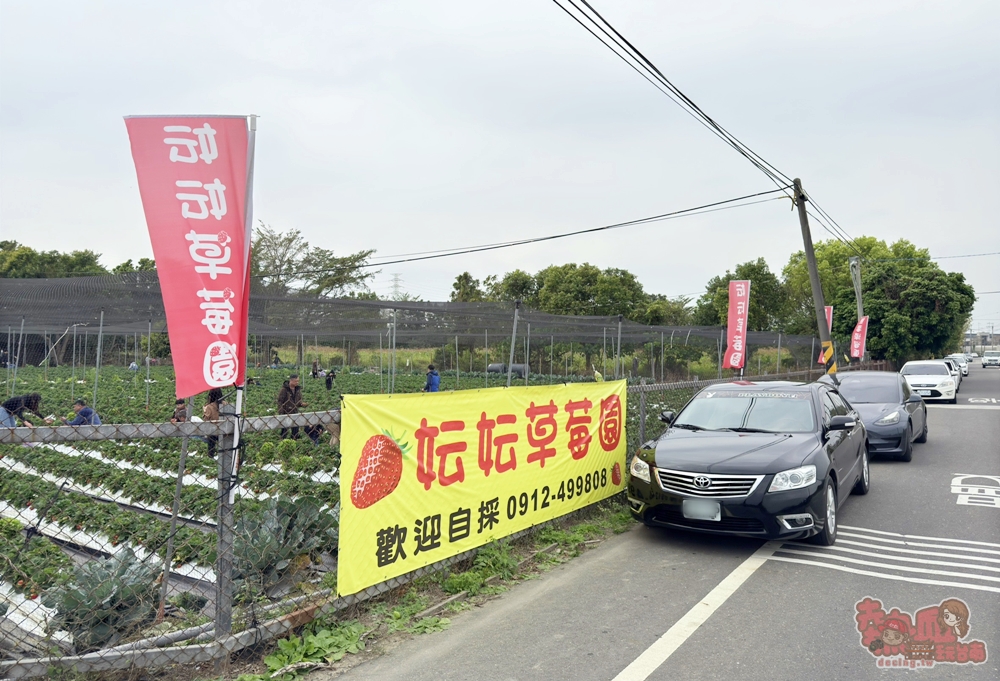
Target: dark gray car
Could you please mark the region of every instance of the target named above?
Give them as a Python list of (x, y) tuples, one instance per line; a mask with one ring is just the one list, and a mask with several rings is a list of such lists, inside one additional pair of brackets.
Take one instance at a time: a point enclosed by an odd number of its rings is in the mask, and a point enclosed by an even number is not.
[(840, 393), (859, 414), (868, 432), (870, 455), (884, 455), (911, 461), (913, 442), (924, 443), (927, 438), (927, 409), (922, 397), (911, 390), (902, 376), (894, 372), (858, 371), (837, 374), (836, 378), (824, 377), (821, 381), (837, 383)]

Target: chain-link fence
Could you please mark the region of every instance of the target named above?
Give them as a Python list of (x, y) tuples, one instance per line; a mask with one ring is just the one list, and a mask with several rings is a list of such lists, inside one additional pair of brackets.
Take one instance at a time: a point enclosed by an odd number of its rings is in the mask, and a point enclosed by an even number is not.
[[(68, 381), (90, 396), (92, 377), (68, 376), (66, 367), (48, 372), (30, 367), (19, 378), (18, 391), (36, 388), (43, 401), (21, 415), (37, 427), (0, 428), (0, 675), (15, 678), (44, 675), (52, 668), (92, 671), (224, 660), (228, 654), (287, 632), (324, 613), (348, 607), (470, 557), (466, 553), (344, 598), (335, 598), (340, 486), (339, 395), (319, 381), (304, 378), (305, 398), (319, 412), (273, 415), (274, 394), (281, 377), (275, 372), (246, 387), (245, 412), (262, 415), (238, 419), (226, 413), (232, 396), (223, 394), (218, 421), (198, 421), (202, 405), (173, 404), (172, 383), (163, 368), (154, 380), (150, 410), (143, 404), (147, 384), (127, 369), (108, 370), (99, 392), (102, 408), (103, 425), (59, 425), (56, 413), (47, 414), (54, 424), (45, 426), (40, 418), (72, 394)], [(629, 386), (627, 434), (630, 452), (660, 432), (659, 412), (679, 409), (701, 387), (724, 379), (657, 384), (636, 378)], [(819, 377), (819, 368), (809, 372), (773, 374), (761, 378), (804, 380)], [(544, 384), (550, 377), (531, 374), (531, 383)], [(420, 382), (399, 387), (418, 391)]]

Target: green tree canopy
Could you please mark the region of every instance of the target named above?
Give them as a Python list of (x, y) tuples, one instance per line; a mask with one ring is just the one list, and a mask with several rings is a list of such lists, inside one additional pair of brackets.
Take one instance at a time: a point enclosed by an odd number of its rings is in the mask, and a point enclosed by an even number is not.
[(450, 296), (450, 301), (461, 302), (478, 302), (484, 300), (484, 293), (480, 287), (480, 281), (472, 277), (470, 273), (466, 271), (456, 277), (456, 279), (452, 286), (453, 290)]
[(299, 230), (279, 231), (261, 222), (255, 231), (251, 263), (251, 272), (256, 284), (271, 294), (305, 293), (327, 297), (345, 296), (366, 292), (368, 282), (377, 272), (364, 268), (375, 249), (369, 249), (345, 256), (336, 256), (334, 251), (312, 246), (302, 236)]
[(68, 253), (62, 253), (54, 250), (42, 252), (14, 241), (0, 241), (0, 277), (9, 278), (50, 278), (103, 275), (109, 273), (99, 262), (100, 254), (90, 250), (79, 250)]
[(733, 280), (751, 280), (748, 316), (748, 326), (750, 331), (764, 331), (781, 329), (785, 320), (788, 308), (788, 296), (786, 288), (782, 281), (771, 271), (763, 257), (737, 265), (734, 272), (727, 271), (723, 276), (713, 277), (706, 286), (706, 292), (699, 298), (693, 317), (694, 323), (698, 325), (724, 325), (728, 322), (729, 282)]

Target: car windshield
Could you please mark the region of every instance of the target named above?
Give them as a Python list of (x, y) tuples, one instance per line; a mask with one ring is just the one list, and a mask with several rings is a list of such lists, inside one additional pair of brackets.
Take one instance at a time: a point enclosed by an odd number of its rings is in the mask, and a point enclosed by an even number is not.
[(1000, 357), (1000, 351), (985, 351), (984, 356), (989, 357)]
[(903, 367), (901, 371), (902, 375), (950, 375), (950, 371), (944, 363), (939, 364), (908, 364)]
[(709, 389), (698, 394), (675, 419), (673, 426), (695, 430), (729, 430), (757, 432), (800, 433), (814, 431), (813, 407), (810, 393), (718, 391)]
[(888, 377), (853, 377), (847, 378), (841, 377), (839, 381), (839, 393), (853, 404), (882, 403), (899, 403), (900, 401), (897, 376), (892, 375)]

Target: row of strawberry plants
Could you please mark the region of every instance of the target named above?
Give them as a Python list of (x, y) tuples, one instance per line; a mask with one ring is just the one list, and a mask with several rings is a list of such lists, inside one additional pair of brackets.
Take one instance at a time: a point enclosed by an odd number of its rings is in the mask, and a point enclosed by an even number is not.
[(63, 582), (68, 578), (73, 566), (71, 559), (67, 556), (53, 543), (44, 537), (36, 536), (26, 538), (23, 533), (24, 525), (15, 519), (0, 518), (0, 578), (7, 582), (17, 591), (34, 599), (44, 590)]
[[(107, 551), (123, 542), (129, 542), (163, 554), (170, 524), (150, 515), (125, 510), (116, 505), (97, 501), (83, 494), (64, 490), (38, 476), (0, 468), (0, 499), (17, 509), (31, 509), (44, 514), (43, 520), (77, 530), (84, 530), (91, 534), (108, 537), (109, 546), (93, 547)], [(190, 562), (209, 567), (215, 563), (215, 535), (185, 526), (178, 526), (174, 538), (174, 562), (178, 565)]]
[[(100, 463), (106, 460), (123, 462), (135, 466), (146, 466), (151, 474), (119, 467), (122, 473), (148, 480), (144, 484), (153, 486), (161, 491), (159, 499), (172, 499), (176, 476), (175, 467), (177, 463), (176, 454), (159, 454), (167, 459), (150, 461), (152, 450), (147, 447), (133, 447), (110, 442), (87, 443), (87, 449), (75, 450), (79, 455), (71, 455), (65, 446), (49, 446), (70, 463), (65, 464), (64, 470), (68, 471), (88, 460)], [(338, 483), (334, 481), (326, 482), (314, 482), (311, 478), (282, 471), (263, 470), (248, 464), (241, 469), (242, 488), (254, 494), (273, 496), (281, 494), (293, 497), (314, 496), (332, 507), (340, 498)], [(217, 471), (217, 464), (211, 460), (212, 470), (186, 465), (185, 475), (200, 475), (202, 479), (201, 485), (185, 485), (185, 489), (215, 490), (214, 477)], [(126, 493), (130, 491), (130, 487), (123, 487)], [(91, 449), (91, 444), (98, 444), (96, 448)], [(105, 464), (114, 468), (114, 464)], [(152, 502), (152, 497), (145, 500)]]
[[(8, 446), (0, 448), (0, 459), (10, 458), (43, 473), (70, 479), (77, 483), (109, 492), (109, 496), (121, 495), (138, 502), (170, 508), (176, 491), (176, 483), (170, 479), (157, 478), (86, 457), (70, 457), (50, 449)], [(216, 493), (207, 487), (182, 486), (180, 501), (181, 514), (185, 516), (212, 517), (216, 511)]]

